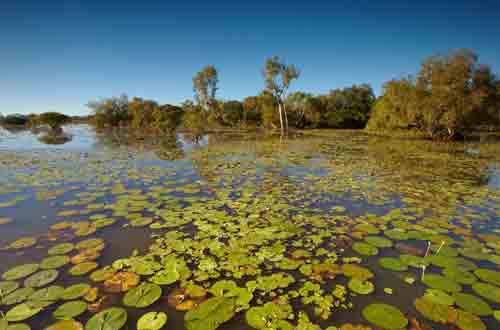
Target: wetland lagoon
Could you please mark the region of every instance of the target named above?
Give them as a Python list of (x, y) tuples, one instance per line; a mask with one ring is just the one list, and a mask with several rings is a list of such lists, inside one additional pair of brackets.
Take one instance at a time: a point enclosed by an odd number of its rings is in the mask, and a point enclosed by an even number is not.
[(182, 134), (168, 139), (133, 139), (125, 132), (96, 132), (87, 125), (64, 127), (73, 138), (55, 146), (46, 144), (28, 131), (0, 133), (0, 330), (48, 329), (53, 330), (157, 330), (161, 329), (190, 330), (330, 330), (429, 329), (494, 330), (500, 327), (500, 141), (449, 143), (384, 138), (366, 135), (363, 131), (320, 130), (293, 135), (287, 138), (251, 133), (211, 133), (196, 141)]

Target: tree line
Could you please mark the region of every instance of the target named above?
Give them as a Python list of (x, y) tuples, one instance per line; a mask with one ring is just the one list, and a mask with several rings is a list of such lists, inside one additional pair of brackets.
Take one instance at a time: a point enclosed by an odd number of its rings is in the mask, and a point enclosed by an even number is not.
[[(138, 133), (171, 134), (179, 128), (201, 134), (208, 129), (235, 128), (262, 128), (279, 130), (284, 133), (291, 128), (333, 128), (366, 129), (370, 131), (390, 133), (401, 130), (415, 131), (433, 139), (453, 140), (481, 127), (500, 128), (500, 80), (487, 65), (479, 63), (477, 55), (469, 50), (459, 50), (427, 58), (416, 75), (391, 80), (384, 84), (381, 95), (377, 98), (369, 84), (361, 84), (334, 90), (320, 96), (300, 91), (290, 92), (291, 85), (300, 77), (301, 71), (294, 65), (285, 63), (281, 58), (275, 56), (266, 60), (262, 69), (263, 89), (258, 95), (249, 96), (241, 100), (222, 100), (217, 97), (219, 86), (219, 73), (215, 66), (209, 64), (193, 76), (194, 99), (186, 101), (180, 105), (160, 104), (155, 101), (135, 97), (130, 99), (125, 95), (88, 102), (87, 106), (92, 110), (92, 121), (98, 128), (124, 126), (134, 128)], [(34, 123), (45, 123), (52, 127), (55, 121), (68, 122), (65, 118), (53, 113), (46, 115), (31, 115), (28, 121)], [(20, 117), (0, 118), (0, 122), (19, 121)]]

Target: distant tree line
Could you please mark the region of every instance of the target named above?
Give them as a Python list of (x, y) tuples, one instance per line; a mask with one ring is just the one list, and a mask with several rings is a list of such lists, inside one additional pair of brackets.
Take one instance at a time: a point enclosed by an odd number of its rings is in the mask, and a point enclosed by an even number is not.
[(500, 82), (488, 66), (479, 63), (476, 55), (468, 50), (458, 50), (442, 56), (434, 56), (425, 60), (417, 76), (391, 80), (384, 85), (382, 94), (377, 98), (369, 84), (355, 85), (340, 89), (335, 89), (324, 95), (315, 95), (301, 91), (289, 92), (292, 82), (300, 78), (300, 70), (277, 57), (271, 57), (265, 63), (262, 71), (264, 83), (260, 94), (239, 100), (222, 100), (217, 98), (219, 73), (213, 65), (207, 65), (193, 77), (194, 101), (186, 101), (180, 106), (158, 104), (154, 101), (137, 98), (130, 100), (125, 95), (91, 102), (87, 105), (93, 110), (95, 126), (128, 126), (142, 131), (173, 132), (179, 127), (201, 134), (205, 130), (213, 128), (255, 128), (280, 129), (282, 133), (291, 128), (345, 128), (389, 132), (402, 129), (416, 130), (434, 139), (451, 140), (481, 126), (498, 127), (500, 123)]
[(477, 55), (469, 50), (459, 50), (448, 54), (430, 57), (423, 63), (416, 77), (409, 77), (390, 81), (385, 84), (382, 95), (375, 104), (367, 126), (368, 130), (381, 131), (388, 131), (400, 128), (409, 128), (421, 131), (430, 138), (444, 140), (456, 139), (481, 126), (497, 127), (500, 123), (500, 80), (496, 77), (488, 66), (478, 63)]

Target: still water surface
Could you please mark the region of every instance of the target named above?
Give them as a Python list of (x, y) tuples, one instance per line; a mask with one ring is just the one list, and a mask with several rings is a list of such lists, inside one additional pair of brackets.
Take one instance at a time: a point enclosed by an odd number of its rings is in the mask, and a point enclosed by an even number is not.
[[(234, 315), (219, 329), (250, 329), (245, 320), (245, 310), (271, 302), (293, 308), (287, 321), (294, 326), (302, 312), (323, 329), (350, 323), (376, 327), (362, 317), (362, 309), (373, 303), (384, 303), (397, 307), (404, 315), (432, 325), (437, 329), (447, 329), (451, 326), (434, 323), (415, 309), (413, 302), (431, 288), (451, 292), (443, 283), (422, 283), (422, 267), (404, 264), (403, 271), (386, 270), (378, 264), (383, 256), (409, 261), (400, 255), (423, 256), (430, 242), (432, 256), (443, 245), (436, 260), (427, 262), (426, 274), (443, 274), (445, 269), (466, 270), (472, 275), (479, 269), (500, 270), (500, 143), (493, 141), (453, 144), (439, 144), (422, 141), (389, 140), (351, 131), (321, 131), (285, 139), (254, 134), (211, 134), (197, 141), (181, 135), (174, 138), (138, 139), (125, 132), (97, 132), (85, 125), (65, 127), (72, 140), (63, 144), (46, 145), (30, 132), (0, 132), (0, 217), (8, 223), (0, 224), (0, 246), (8, 247), (0, 252), (0, 274), (18, 265), (42, 262), (50, 248), (64, 242), (75, 243), (94, 238), (101, 238), (105, 244), (92, 261), (100, 268), (114, 264), (114, 272), (127, 271), (141, 274), (141, 282), (154, 281), (153, 274), (179, 267), (170, 284), (161, 284), (162, 297), (146, 308), (127, 307), (128, 319), (125, 329), (134, 329), (138, 318), (147, 311), (164, 311), (169, 315), (165, 329), (185, 329), (185, 312), (176, 310), (166, 297), (177, 289), (196, 284), (208, 289), (217, 281), (230, 280), (253, 295), (249, 303), (235, 308)], [(58, 278), (49, 285), (69, 286), (83, 282), (99, 288), (99, 297), (107, 296), (99, 310), (114, 306), (123, 308), (122, 293), (110, 293), (105, 284), (91, 280), (92, 271), (79, 277), (69, 274), (72, 264), (57, 266)], [(500, 327), (491, 312), (500, 309), (500, 302), (479, 295), (469, 283), (460, 285), (460, 292), (473, 295), (490, 306), (479, 318), (489, 330)], [(54, 323), (53, 312), (62, 302), (57, 300), (26, 321), (34, 329), (42, 329)], [(357, 293), (348, 284), (362, 272), (375, 289), (366, 295)], [(489, 279), (478, 272), (480, 279), (473, 275), (474, 281), (500, 286), (500, 278)], [(347, 263), (363, 267), (354, 276), (341, 267)], [(194, 306), (215, 295), (213, 291), (200, 300), (185, 296)], [(88, 311), (75, 318), (84, 324), (94, 314)], [(16, 305), (3, 303), (0, 308), (5, 313)], [(11, 245), (26, 237), (24, 246)], [(73, 258), (78, 252), (73, 250), (65, 254)], [(310, 284), (316, 288), (308, 292), (305, 288)], [(455, 304), (453, 308), (457, 310), (467, 307)], [(23, 279), (15, 279), (22, 287)]]

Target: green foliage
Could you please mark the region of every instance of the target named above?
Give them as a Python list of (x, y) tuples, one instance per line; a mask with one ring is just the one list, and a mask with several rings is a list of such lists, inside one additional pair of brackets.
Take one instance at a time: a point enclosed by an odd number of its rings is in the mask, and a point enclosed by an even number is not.
[(500, 97), (498, 93), (500, 82), (487, 66), (478, 63), (477, 55), (468, 50), (459, 50), (443, 56), (434, 56), (427, 59), (422, 65), (416, 79), (410, 78), (389, 81), (385, 84), (383, 94), (376, 103), (367, 128), (374, 131), (391, 130), (398, 128), (417, 128), (433, 139), (453, 139), (465, 134), (479, 125), (498, 125), (500, 120), (499, 111)]
[(43, 125), (47, 125), (53, 130), (59, 128), (64, 124), (70, 121), (70, 117), (67, 116), (63, 114), (56, 112), (47, 112), (39, 115), (38, 115), (36, 119), (35, 118), (36, 123)]

